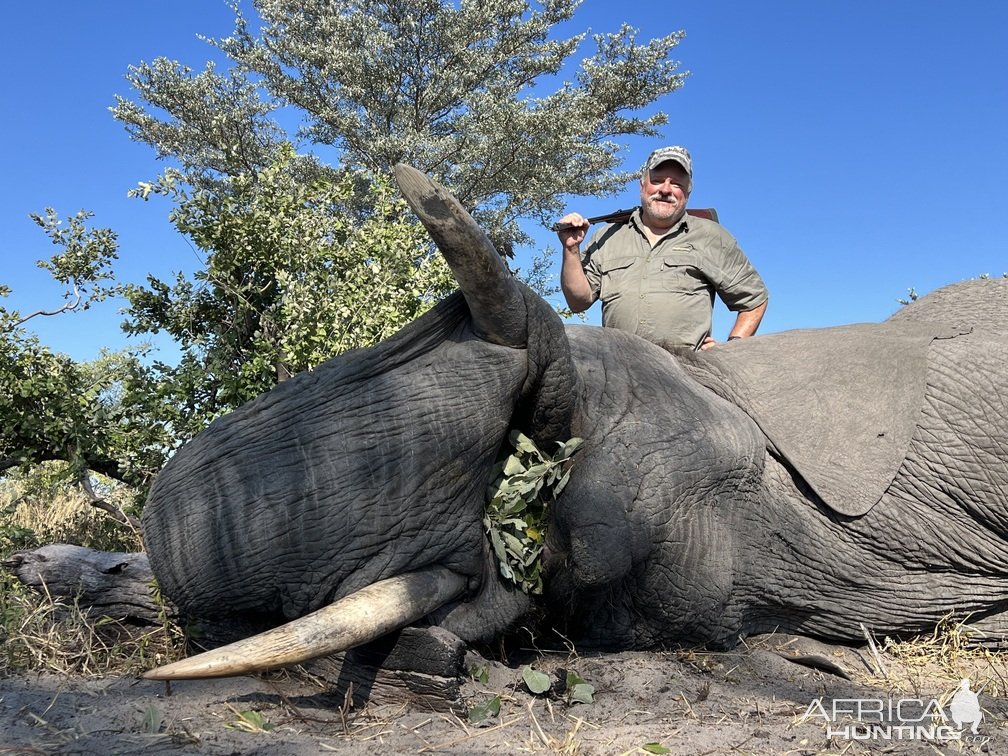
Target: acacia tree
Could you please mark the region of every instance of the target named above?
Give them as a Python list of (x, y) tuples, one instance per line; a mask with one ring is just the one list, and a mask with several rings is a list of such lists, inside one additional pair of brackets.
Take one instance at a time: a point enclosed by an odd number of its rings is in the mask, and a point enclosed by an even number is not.
[[(362, 168), (385, 175), (397, 161), (405, 161), (441, 180), (503, 245), (528, 241), (516, 222), (522, 217), (547, 221), (561, 211), (563, 194), (610, 194), (622, 188), (631, 174), (619, 171), (619, 140), (634, 136), (655, 136), (667, 119), (663, 112), (637, 115), (683, 84), (684, 75), (668, 56), (683, 34), (675, 33), (638, 45), (635, 30), (625, 25), (615, 33), (594, 36), (594, 52), (577, 62), (572, 60), (586, 35), (562, 36), (558, 27), (572, 18), (580, 0), (543, 0), (534, 7), (522, 0), (252, 0), (257, 16), (250, 18), (236, 8), (236, 31), (229, 37), (212, 41), (235, 66), (225, 77), (210, 64), (200, 75), (166, 58), (131, 68), (127, 76), (139, 94), (140, 103), (119, 98), (113, 112), (133, 137), (182, 162), (191, 181), (213, 181), (216, 174), (263, 167), (281, 130), (271, 115), (279, 106), (294, 106), (301, 117), (298, 137), (338, 149), (338, 168)], [(319, 160), (304, 160), (303, 175), (326, 168)]]

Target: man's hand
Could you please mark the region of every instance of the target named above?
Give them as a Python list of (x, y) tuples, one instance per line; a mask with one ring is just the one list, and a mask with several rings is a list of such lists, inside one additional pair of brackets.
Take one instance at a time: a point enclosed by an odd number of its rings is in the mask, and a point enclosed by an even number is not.
[(564, 252), (579, 252), (581, 242), (583, 241), (590, 225), (586, 219), (578, 213), (574, 212), (566, 215), (555, 224), (558, 229), (557, 234), (563, 248)]
[[(735, 323), (728, 337), (728, 341), (750, 337), (755, 334), (767, 308), (767, 302), (765, 301), (751, 310), (738, 312)], [(719, 343), (712, 336), (707, 336), (699, 346), (699, 350), (705, 350)]]
[(568, 213), (556, 225), (558, 237), (562, 245), (561, 288), (570, 309), (575, 313), (582, 312), (591, 306), (594, 301), (590, 285), (583, 269), (580, 257), (580, 246), (585, 237), (590, 224), (584, 217), (577, 213)]

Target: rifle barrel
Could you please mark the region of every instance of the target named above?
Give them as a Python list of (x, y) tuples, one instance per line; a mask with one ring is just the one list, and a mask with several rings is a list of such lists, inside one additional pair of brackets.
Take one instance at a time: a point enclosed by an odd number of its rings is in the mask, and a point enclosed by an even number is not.
[[(590, 217), (586, 219), (589, 224), (619, 222), (627, 220), (637, 208), (632, 208), (619, 210), (602, 215)], [(687, 214), (719, 222), (718, 214), (715, 208), (687, 208)], [(574, 226), (568, 223), (555, 223), (549, 229), (555, 232), (566, 230)]]

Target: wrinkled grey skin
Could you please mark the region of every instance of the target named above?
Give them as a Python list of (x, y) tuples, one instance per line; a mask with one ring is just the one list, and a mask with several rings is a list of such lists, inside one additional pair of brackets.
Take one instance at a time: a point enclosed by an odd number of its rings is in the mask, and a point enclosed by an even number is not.
[[(555, 507), (549, 537), (547, 589), (542, 604), (565, 636), (587, 644), (640, 648), (681, 644), (732, 646), (742, 636), (776, 629), (840, 640), (862, 639), (861, 623), (881, 635), (927, 631), (952, 609), (999, 633), (1008, 595), (1008, 406), (1006, 308), (1008, 281), (962, 283), (921, 299), (894, 316), (972, 323), (973, 335), (933, 344), (925, 409), (905, 462), (884, 499), (863, 517), (843, 517), (826, 508), (794, 473), (768, 452), (766, 438), (749, 416), (693, 381), (671, 354), (630, 334), (584, 326), (563, 327), (551, 308), (520, 284), (510, 291), (508, 311), (525, 335), (518, 343), (489, 338), (458, 293), (381, 346), (341, 356), (280, 386), (217, 422), (176, 454), (157, 480), (143, 515), (149, 559), (163, 589), (183, 610), (197, 617), (295, 618), (378, 580), (430, 565), (442, 565), (466, 577), (470, 590), (463, 600), (436, 613), (433, 619), (468, 640), (488, 640), (503, 633), (529, 609), (529, 600), (499, 579), (481, 527), (484, 493), (495, 457), (511, 428), (520, 428), (541, 442), (584, 437), (569, 485)], [(463, 294), (492, 302), (498, 293), (484, 289)]]
[(672, 359), (648, 345), (614, 332), (571, 327), (568, 332), (584, 390), (583, 408), (572, 430), (592, 441), (577, 461), (578, 471), (557, 509), (554, 531), (566, 564), (551, 580), (550, 599), (572, 634), (604, 645), (646, 647), (682, 643), (731, 646), (742, 636), (777, 630), (848, 641), (864, 640), (861, 623), (882, 636), (930, 631), (950, 610), (994, 636), (1005, 634), (1008, 584), (1008, 280), (969, 281), (938, 291), (901, 310), (893, 319), (973, 324), (973, 334), (931, 343), (924, 408), (904, 462), (882, 500), (862, 517), (845, 517), (826, 508), (797, 475), (768, 451), (765, 437), (749, 417), (692, 382)]

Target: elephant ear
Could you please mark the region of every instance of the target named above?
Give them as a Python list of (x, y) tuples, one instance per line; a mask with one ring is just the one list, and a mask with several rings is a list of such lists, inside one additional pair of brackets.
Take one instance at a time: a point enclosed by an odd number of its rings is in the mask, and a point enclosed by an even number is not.
[(758, 424), (780, 456), (787, 460), (829, 508), (845, 516), (863, 515), (877, 503), (893, 481), (905, 457), (923, 405), (929, 344), (936, 338), (951, 338), (967, 330), (922, 323), (883, 323), (785, 332), (741, 340), (702, 352), (674, 352), (695, 379), (746, 412)]

